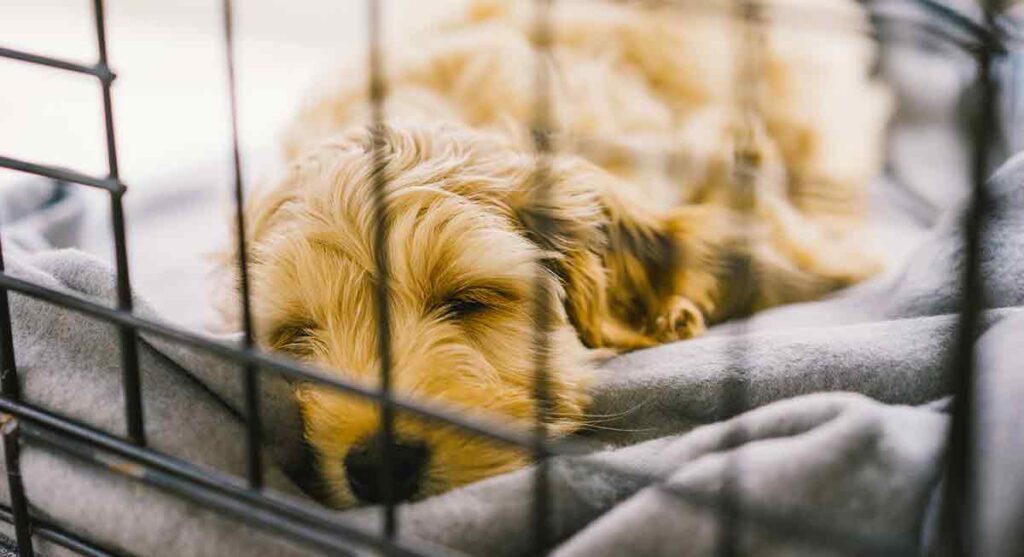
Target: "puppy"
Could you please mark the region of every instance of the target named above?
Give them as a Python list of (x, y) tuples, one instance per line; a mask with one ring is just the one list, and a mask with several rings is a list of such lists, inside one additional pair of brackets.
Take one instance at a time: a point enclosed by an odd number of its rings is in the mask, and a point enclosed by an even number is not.
[[(529, 428), (536, 411), (533, 344), (538, 311), (533, 299), (538, 279), (552, 295), (540, 303), (549, 330), (550, 435), (566, 435), (583, 426), (596, 355), (637, 349), (696, 336), (709, 324), (778, 304), (808, 300), (870, 276), (878, 267), (857, 243), (867, 184), (880, 168), (882, 138), (890, 104), (886, 89), (869, 77), (873, 45), (854, 30), (867, 22), (853, 0), (773, 0), (762, 6), (767, 24), (750, 29), (723, 6), (700, 13), (639, 3), (566, 2), (555, 7), (551, 54), (542, 61), (551, 78), (552, 143), (557, 147), (539, 181), (535, 153), (525, 131), (534, 114), (535, 37), (530, 2), (478, 0), (464, 14), (402, 48), (388, 48), (386, 126), (378, 132), (386, 186), (393, 391), (437, 403), (467, 415)], [(359, 68), (301, 110), (285, 139), (287, 175), (249, 198), (247, 215), (256, 329), (261, 345), (328, 368), (366, 386), (378, 385), (373, 154), (365, 69)], [(379, 408), (364, 400), (305, 383), (295, 388), (327, 503), (341, 507), (383, 501), (379, 481)], [(525, 465), (529, 456), (522, 451), (399, 412), (395, 424), (395, 498), (417, 499)], [(814, 9), (844, 28), (817, 30), (788, 24), (787, 10)], [(756, 36), (758, 64), (738, 83), (750, 36)]]

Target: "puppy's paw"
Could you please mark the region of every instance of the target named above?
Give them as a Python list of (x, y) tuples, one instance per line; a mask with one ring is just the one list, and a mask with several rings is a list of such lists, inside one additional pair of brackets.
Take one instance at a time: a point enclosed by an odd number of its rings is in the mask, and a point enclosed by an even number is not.
[(664, 313), (655, 319), (654, 324), (653, 336), (661, 342), (669, 342), (691, 338), (702, 334), (706, 329), (703, 313), (691, 300), (681, 296), (674, 296), (666, 305)]

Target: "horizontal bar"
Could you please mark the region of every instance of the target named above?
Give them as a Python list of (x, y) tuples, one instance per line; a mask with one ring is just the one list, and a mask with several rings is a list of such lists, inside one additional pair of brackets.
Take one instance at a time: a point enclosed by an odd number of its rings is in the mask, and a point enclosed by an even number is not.
[[(93, 76), (106, 81), (113, 81), (117, 77), (107, 66), (100, 64), (91, 66), (4, 47), (0, 47), (0, 57), (22, 61), (29, 63)], [(905, 0), (905, 3), (914, 4), (935, 15), (940, 20), (950, 23), (980, 41), (990, 32), (985, 26), (941, 3), (931, 0)], [(952, 39), (928, 21), (900, 13), (880, 13), (875, 15), (879, 20), (911, 26), (916, 26), (947, 39)], [(677, 0), (673, 3), (680, 8), (696, 8), (713, 9), (724, 14), (728, 14), (728, 10), (718, 3), (705, 1), (699, 4), (693, 0)], [(999, 52), (1006, 52), (1006, 43), (1021, 42), (1021, 38), (1004, 32), (997, 32), (996, 46)], [(822, 14), (814, 14), (808, 7), (800, 7), (801, 15), (823, 15), (825, 10), (816, 9)], [(820, 23), (814, 26), (820, 28)]]
[[(97, 459), (89, 456), (90, 460), (120, 474), (139, 479), (155, 470), (178, 477), (185, 482), (196, 484), (192, 489), (205, 489), (218, 492), (224, 497), (234, 499), (250, 507), (286, 517), (292, 521), (307, 521), (313, 526), (336, 532), (343, 538), (362, 542), (364, 535), (368, 544), (380, 541), (375, 535), (336, 521), (329, 513), (277, 499), (271, 499), (247, 489), (238, 479), (217, 471), (203, 469), (193, 464), (133, 445), (127, 441), (28, 404), (0, 398), (0, 410), (22, 419), (21, 432), (28, 438), (38, 438), (40, 427), (61, 437), (58, 448), (62, 448), (68, 438), (94, 449), (112, 453), (116, 458)], [(874, 555), (909, 555), (907, 543), (885, 536), (877, 536), (873, 539), (854, 535), (812, 516), (798, 516), (743, 504), (743, 514), (751, 521), (821, 545), (852, 550)], [(665, 485), (665, 477), (620, 468), (616, 465), (589, 458), (581, 458), (576, 462), (592, 469), (653, 485), (668, 494), (699, 507), (719, 508), (721, 495), (704, 493), (677, 486)], [(162, 486), (177, 493), (176, 488), (165, 481)]]
[[(270, 506), (275, 513), (300, 513), (309, 517), (308, 510), (262, 498), (248, 490), (228, 476), (216, 475), (190, 464), (140, 448), (118, 438), (49, 414), (30, 405), (0, 398), (0, 410), (86, 440), (120, 456), (185, 476), (189, 479), (226, 492), (234, 497), (241, 498), (253, 505)], [(157, 324), (149, 324), (133, 316), (122, 315), (116, 310), (101, 308), (123, 319), (130, 317), (131, 324), (158, 334), (167, 333), (169, 337), (191, 343), (189, 336)], [(653, 483), (663, 482), (665, 478), (622, 469), (587, 459), (582, 460), (589, 465), (605, 471)], [(581, 446), (564, 440), (544, 442), (550, 455), (579, 456), (586, 450)], [(262, 356), (251, 352), (242, 352), (228, 346), (200, 337), (196, 346), (210, 348), (226, 356), (237, 355), (248, 357)], [(769, 512), (756, 513), (744, 508), (744, 515), (757, 522), (785, 521)], [(683, 494), (685, 500), (698, 505), (717, 504), (717, 500), (706, 501), (710, 496), (698, 494), (692, 496)], [(15, 291), (21, 291), (19, 282), (6, 275), (0, 275), (0, 285)], [(874, 548), (885, 554), (899, 554), (902, 550), (893, 543)], [(314, 381), (323, 380), (334, 383), (330, 378), (319, 377), (317, 373), (300, 370), (301, 376)], [(850, 536), (837, 538), (837, 532), (826, 530), (821, 539), (835, 538), (840, 542), (849, 542)], [(475, 425), (478, 433), (494, 437), (495, 432), (480, 425)], [(289, 363), (266, 359), (267, 367), (278, 368)], [(427, 414), (424, 417), (445, 421), (445, 417)], [(375, 392), (359, 392), (371, 397), (377, 397)], [(69, 296), (75, 305), (85, 302)], [(452, 425), (463, 426), (464, 420), (459, 420)], [(431, 412), (420, 409), (408, 409), (424, 413)], [(880, 550), (896, 547), (894, 551)]]
[[(57, 526), (33, 517), (33, 534), (38, 537), (57, 544), (86, 557), (121, 557), (125, 554), (102, 548), (71, 533), (64, 530)], [(0, 520), (13, 525), (13, 514), (8, 506), (0, 504)]]
[[(911, 27), (920, 27), (930, 32), (940, 31), (931, 24), (940, 21), (947, 23), (971, 37), (980, 45), (992, 41), (998, 52), (1006, 52), (1008, 45), (1021, 42), (1021, 38), (997, 29), (993, 34), (983, 25), (970, 18), (932, 0), (902, 0), (894, 5), (915, 5), (936, 17), (926, 18), (901, 12), (879, 12), (871, 14), (873, 19)], [(767, 16), (774, 25), (790, 28), (846, 32), (874, 35), (870, 25), (852, 25), (846, 15), (827, 8), (799, 5), (778, 7)], [(730, 10), (730, 4), (714, 0), (664, 0), (670, 8), (732, 18), (734, 14)], [(949, 38), (948, 34), (942, 33), (943, 38)]]
[[(241, 359), (295, 378), (317, 382), (360, 396), (386, 403), (380, 393), (372, 389), (326, 376), (321, 372), (290, 361), (253, 351), (247, 351), (164, 325), (146, 320), (11, 277), (0, 273), (0, 286), (112, 322), (129, 325), (230, 359)], [(518, 432), (497, 424), (467, 418), (401, 398), (392, 397), (390, 403), (401, 409), (435, 421), (440, 421), (479, 435), (514, 445), (538, 450), (538, 442), (532, 435)], [(89, 429), (89, 440), (126, 457), (143, 460), (151, 465), (190, 474), (197, 480), (203, 479), (208, 473), (181, 461), (167, 457), (156, 457), (119, 439)], [(27, 419), (68, 430), (68, 422), (38, 410), (30, 413), (31, 407), (0, 398), (0, 409)], [(551, 456), (582, 456), (593, 451), (588, 446), (571, 440), (547, 440), (539, 447)], [(611, 466), (598, 465), (604, 470), (652, 483), (663, 482), (664, 478), (649, 476)], [(218, 486), (249, 494), (239, 485), (233, 483)], [(751, 520), (758, 521), (758, 517), (750, 516)], [(88, 429), (78, 425), (80, 431)]]
[[(415, 413), (423, 417), (448, 423), (486, 437), (525, 447), (537, 448), (537, 442), (533, 437), (510, 431), (505, 427), (474, 420), (429, 408), (410, 401), (394, 398), (388, 403), (374, 390), (342, 381), (292, 362), (252, 351), (243, 351), (228, 345), (157, 323), (151, 322), (56, 291), (50, 290), (0, 273), (0, 286), (112, 322), (129, 325), (227, 358), (253, 362), (286, 375), (327, 385)], [(0, 409), (23, 418), (78, 436), (119, 455), (188, 476), (192, 480), (245, 499), (252, 504), (271, 506), (275, 512), (310, 512), (304, 509), (263, 498), (245, 489), (234, 480), (216, 476), (187, 463), (136, 447), (124, 441), (29, 406), (0, 398)], [(550, 455), (577, 456), (590, 452), (585, 446), (568, 440), (549, 440), (541, 445)], [(592, 466), (614, 473), (652, 483), (664, 482), (664, 478), (621, 469), (586, 459)], [(752, 521), (784, 521), (784, 517), (774, 517), (770, 510), (758, 513), (744, 508), (744, 514)], [(695, 504), (713, 504), (702, 500), (703, 495), (676, 494)], [(885, 550), (880, 553), (897, 554), (901, 552)], [(836, 537), (830, 531), (824, 538)], [(845, 538), (837, 538), (837, 542), (844, 542)]]
[[(915, 18), (906, 15), (876, 13), (871, 15), (875, 21), (889, 25), (889, 29), (875, 30), (869, 33), (874, 39), (881, 42), (887, 39), (891, 29), (910, 30), (925, 36), (939, 39), (958, 48), (966, 53), (975, 53), (984, 48), (989, 35), (993, 37), (990, 41), (991, 47), (995, 53), (1001, 55), (1006, 53), (1009, 46), (1022, 44), (1021, 39), (1004, 33), (1000, 38), (991, 33), (979, 33), (975, 27), (964, 24), (955, 24), (951, 27), (945, 27), (941, 25), (942, 21), (951, 22), (942, 16), (935, 18)], [(969, 18), (961, 16), (953, 21), (960, 21), (971, 22)], [(900, 37), (895, 37), (893, 41), (899, 45)]]
[[(998, 52), (1005, 52), (1005, 46), (999, 39), (1014, 41), (1016, 37), (1008, 36), (1000, 32), (999, 28), (989, 28), (984, 21), (980, 22), (975, 21), (970, 17), (943, 3), (933, 0), (910, 0), (915, 4), (920, 6), (943, 21), (950, 22), (969, 33), (983, 45), (988, 44)], [(977, 3), (984, 9), (984, 2)], [(989, 38), (993, 40), (985, 40)]]
[(99, 178), (80, 173), (75, 171), (51, 166), (38, 164), (6, 157), (0, 155), (0, 167), (23, 172), (56, 180), (104, 189), (116, 193), (122, 193), (126, 188), (117, 180), (106, 178)]
[(116, 76), (109, 68), (102, 64), (90, 66), (78, 63), (17, 50), (4, 47), (0, 47), (0, 58), (6, 58), (57, 69), (94, 76), (108, 83), (114, 80)]
[[(255, 349), (242, 349), (164, 324), (143, 319), (133, 314), (109, 308), (59, 291), (52, 290), (0, 272), (0, 286), (48, 302), (118, 325), (125, 325), (187, 345), (233, 361), (257, 365), (295, 379), (310, 381), (394, 407), (432, 421), (439, 421), (494, 440), (522, 447), (535, 448), (536, 443), (526, 430), (518, 431), (494, 421), (466, 417), (440, 408), (433, 404), (427, 404), (402, 397), (385, 398), (375, 389), (361, 385), (287, 359), (260, 352)], [(572, 445), (563, 440), (545, 443), (547, 451), (563, 454), (584, 454), (588, 452), (583, 445)], [(552, 444), (562, 445), (556, 451)]]
[[(372, 545), (376, 542), (375, 535), (337, 521), (330, 513), (276, 499), (271, 499), (249, 489), (235, 477), (213, 470), (201, 468), (191, 463), (135, 445), (123, 439), (28, 404), (0, 398), (0, 410), (21, 419), (21, 431), (26, 438), (53, 440), (54, 435), (61, 436), (60, 445), (70, 440), (90, 449), (88, 459), (108, 469), (141, 480), (147, 474), (159, 473), (176, 477), (180, 481), (193, 484), (193, 489), (202, 489), (218, 493), (220, 497), (233, 499), (256, 512), (267, 513), (284, 518), (291, 522), (306, 522), (308, 527), (319, 528), (345, 539)], [(97, 450), (113, 455), (95, 459)], [(170, 481), (160, 476), (165, 484)], [(40, 434), (40, 427), (47, 431)]]
[[(406, 547), (396, 542), (389, 542), (374, 534), (336, 520), (310, 522), (305, 518), (296, 518), (295, 512), (282, 512), (277, 507), (281, 502), (241, 488), (234, 491), (224, 491), (142, 464), (132, 459), (127, 461), (99, 453), (92, 442), (26, 423), (22, 426), (25, 437), (83, 461), (186, 498), (191, 501), (223, 512), (234, 517), (273, 529), (298, 541), (333, 550), (351, 548), (353, 544), (372, 547), (392, 555), (416, 557), (440, 554)], [(306, 509), (308, 516), (313, 512)]]

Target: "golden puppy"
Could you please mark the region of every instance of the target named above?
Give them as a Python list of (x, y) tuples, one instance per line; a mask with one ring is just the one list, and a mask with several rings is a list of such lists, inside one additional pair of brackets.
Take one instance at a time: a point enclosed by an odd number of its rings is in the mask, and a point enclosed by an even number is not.
[[(529, 2), (476, 1), (463, 16), (404, 48), (388, 49), (388, 124), (380, 133), (388, 209), (393, 388), (402, 395), (441, 403), (461, 412), (528, 428), (534, 416), (534, 284), (539, 272), (553, 296), (543, 302), (550, 334), (551, 435), (566, 435), (584, 424), (595, 349), (624, 351), (692, 337), (709, 323), (777, 304), (810, 299), (870, 275), (877, 267), (856, 245), (866, 184), (878, 170), (889, 101), (884, 89), (868, 77), (873, 45), (848, 28), (864, 25), (864, 15), (851, 0), (773, 0), (764, 7), (769, 23), (758, 31), (756, 75), (746, 75), (755, 111), (737, 107), (743, 24), (723, 10), (696, 13), (629, 3), (567, 2), (555, 9), (554, 38), (546, 64), (551, 74), (554, 155), (544, 181), (536, 181), (537, 160), (524, 132), (533, 115), (534, 36)], [(260, 343), (371, 386), (378, 384), (372, 143), (363, 68), (303, 109), (287, 136), (288, 173), (250, 198), (248, 208), (254, 307)], [(382, 501), (377, 476), (379, 410), (372, 404), (315, 386), (299, 385), (296, 391), (328, 503), (339, 506)], [(525, 465), (527, 454), (400, 413), (396, 421), (396, 498), (418, 498)], [(780, 11), (806, 8), (827, 14), (846, 29), (817, 31), (788, 25)], [(661, 173), (649, 172), (650, 161), (663, 163)]]

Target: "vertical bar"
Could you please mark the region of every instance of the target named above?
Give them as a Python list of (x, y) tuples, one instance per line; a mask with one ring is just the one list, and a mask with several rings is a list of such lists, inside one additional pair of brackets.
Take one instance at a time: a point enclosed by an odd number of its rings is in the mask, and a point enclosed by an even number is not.
[[(547, 446), (547, 424), (552, 413), (549, 382), (550, 330), (550, 312), (552, 293), (548, 285), (550, 279), (543, 261), (537, 260), (533, 290), (533, 319), (534, 323), (533, 352), (534, 363), (533, 394), (535, 399), (534, 456), (536, 461), (532, 505), (533, 554), (542, 555), (548, 552), (552, 536), (550, 520), (551, 515), (550, 475)], [(551, 90), (549, 60), (554, 31), (551, 22), (552, 0), (534, 0), (534, 37), (535, 45), (534, 108), (531, 134), (534, 144), (536, 160), (532, 204), (542, 208), (548, 205), (552, 153)], [(551, 224), (542, 209), (535, 212), (538, 237), (548, 237)]]
[(398, 525), (395, 511), (394, 480), (394, 410), (391, 402), (391, 371), (392, 363), (389, 294), (389, 274), (388, 251), (389, 218), (387, 208), (387, 179), (385, 174), (384, 141), (385, 125), (384, 102), (386, 94), (383, 70), (383, 57), (381, 49), (381, 0), (368, 0), (368, 35), (369, 95), (371, 103), (372, 159), (372, 174), (375, 212), (375, 286), (380, 386), (382, 397), (381, 404), (380, 449), (381, 453), (380, 482), (382, 488), (384, 536), (390, 540), (396, 536)]
[[(248, 272), (248, 255), (244, 209), (243, 177), (240, 157), (236, 79), (233, 26), (233, 12), (231, 0), (222, 0), (223, 36), (225, 43), (226, 67), (228, 85), (234, 183), (233, 193), (234, 199), (238, 274), (243, 333), (243, 348), (250, 351), (254, 344), (254, 336), (251, 303), (250, 282)], [(244, 366), (244, 394), (246, 406), (247, 456), (247, 477), (250, 487), (257, 490), (263, 487), (263, 474), (261, 452), (261, 423), (259, 403), (259, 367), (247, 362)]]
[[(18, 423), (16, 417), (4, 414), (0, 432), (3, 436), (3, 446), (12, 514), (19, 557), (28, 557), (33, 555), (30, 518), (20, 470), (20, 447), (18, 439)], [(17, 401), (20, 397), (20, 388), (16, 365), (13, 340), (13, 322), (10, 314), (8, 290), (0, 287), (0, 367), (0, 388), (4, 397)], [(5, 270), (2, 247), (0, 245), (0, 274)]]
[[(131, 326), (120, 326), (119, 331), (121, 346), (122, 366), (127, 434), (133, 442), (144, 446), (146, 442), (143, 424), (143, 411), (141, 397), (141, 385), (137, 349), (137, 332)], [(103, 0), (94, 0), (94, 14), (99, 56), (99, 67), (102, 74), (100, 79), (102, 89), (109, 178), (119, 183), (119, 175), (113, 118), (111, 91), (112, 75), (109, 70), (107, 54)], [(133, 307), (128, 265), (123, 206), (124, 188), (119, 188), (111, 193), (111, 205), (112, 223), (115, 246), (115, 259), (117, 278), (117, 304), (120, 311), (131, 312)]]
[(984, 278), (981, 273), (980, 256), (986, 219), (991, 203), (987, 183), (994, 139), (1000, 137), (997, 116), (998, 92), (994, 74), (994, 59), (997, 48), (995, 18), (1003, 3), (999, 0), (985, 0), (983, 4), (985, 29), (977, 54), (978, 82), (978, 98), (972, 129), (972, 190), (966, 205), (963, 233), (965, 255), (961, 279), (961, 302), (958, 332), (950, 369), (954, 387), (954, 396), (947, 459), (946, 480), (941, 518), (941, 538), (939, 550), (945, 555), (964, 556), (976, 553), (977, 485), (975, 458), (977, 454), (973, 436), (976, 425), (974, 409), (975, 399), (975, 364), (974, 345), (979, 328), (978, 320), (985, 303)]
[[(735, 255), (731, 256), (735, 275), (730, 278), (737, 290), (734, 295), (744, 303), (756, 304), (759, 289), (757, 271), (753, 262), (751, 234), (758, 200), (756, 189), (758, 168), (756, 129), (760, 121), (759, 90), (762, 68), (760, 54), (763, 48), (762, 19), (761, 6), (759, 0), (734, 0), (732, 8), (736, 22), (739, 43), (736, 73), (734, 77), (734, 105), (741, 124), (733, 149), (734, 164), (730, 196), (731, 208), (743, 217), (737, 221), (742, 228), (739, 232)], [(720, 495), (718, 539), (716, 553), (721, 557), (731, 557), (740, 553), (739, 539), (742, 516), (739, 489), (740, 464), (738, 455), (734, 454), (727, 461)], [(746, 377), (744, 372), (749, 346), (746, 327), (742, 327), (730, 342), (730, 360), (732, 368), (723, 386), (723, 411), (728, 419), (741, 413), (746, 404)], [(747, 436), (740, 424), (734, 424), (728, 433), (730, 446), (739, 446)]]

